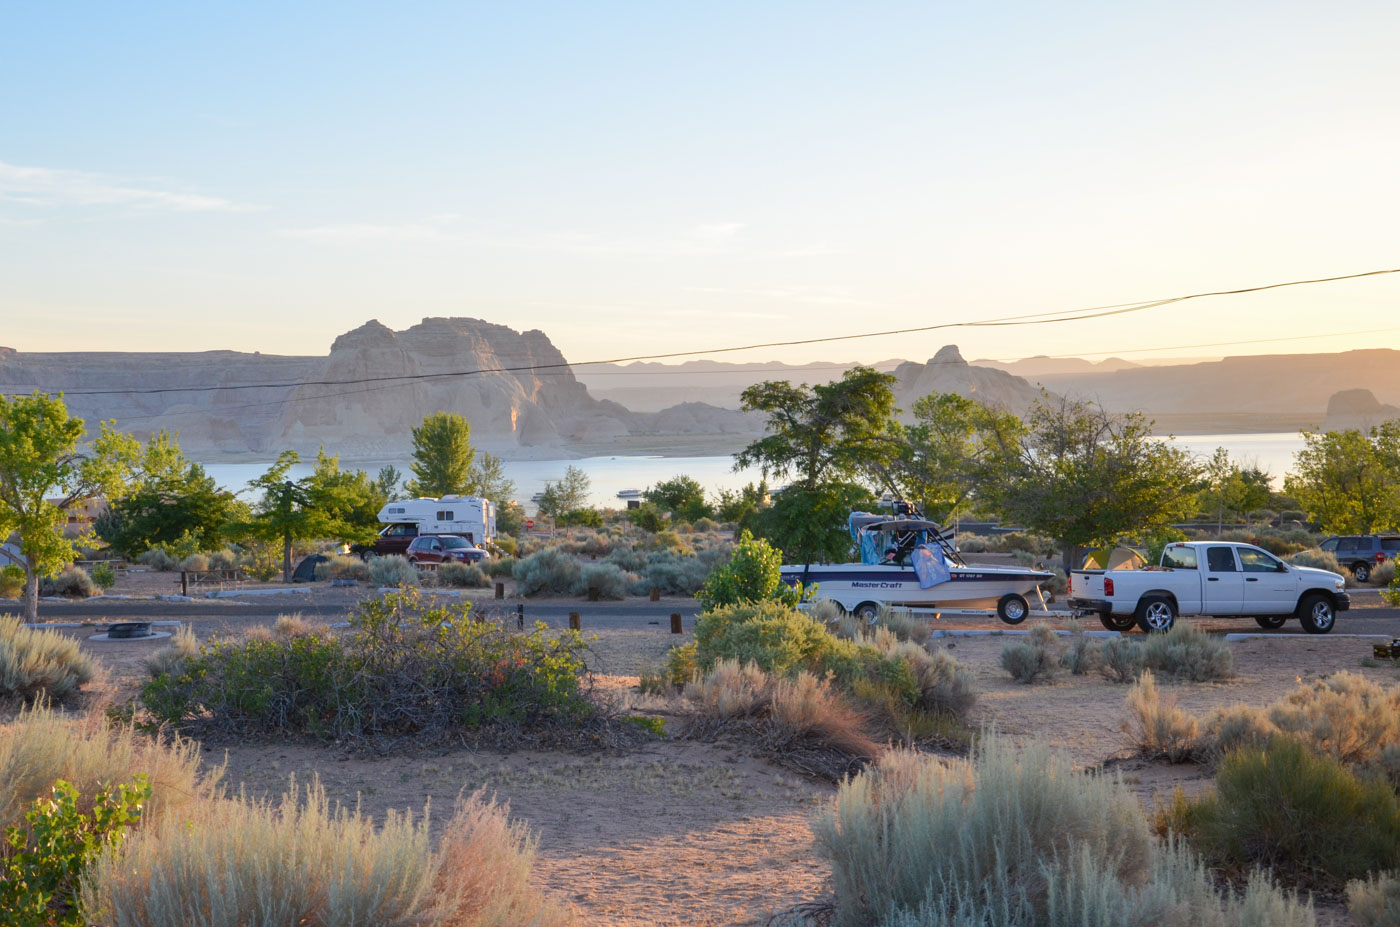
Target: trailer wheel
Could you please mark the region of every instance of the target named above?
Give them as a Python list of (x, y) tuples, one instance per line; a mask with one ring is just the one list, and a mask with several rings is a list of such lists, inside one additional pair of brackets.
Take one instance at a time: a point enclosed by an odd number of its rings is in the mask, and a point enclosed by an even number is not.
[(1176, 608), (1170, 599), (1162, 595), (1149, 595), (1143, 597), (1138, 604), (1135, 614), (1137, 624), (1145, 633), (1164, 632), (1169, 631), (1173, 625), (1176, 617)]
[(1029, 606), (1026, 599), (1019, 594), (1011, 593), (1001, 597), (996, 606), (997, 615), (1002, 621), (1010, 625), (1017, 625), (1023, 622), (1029, 614)]
[(1290, 616), (1284, 615), (1271, 615), (1267, 616), (1255, 616), (1254, 620), (1262, 629), (1275, 630), (1282, 628)]
[(851, 613), (857, 618), (866, 623), (872, 623), (878, 616), (880, 608), (878, 603), (871, 601), (859, 603)]
[(1125, 633), (1132, 630), (1136, 623), (1136, 618), (1131, 615), (1115, 615), (1111, 613), (1101, 613), (1099, 617), (1105, 629)]

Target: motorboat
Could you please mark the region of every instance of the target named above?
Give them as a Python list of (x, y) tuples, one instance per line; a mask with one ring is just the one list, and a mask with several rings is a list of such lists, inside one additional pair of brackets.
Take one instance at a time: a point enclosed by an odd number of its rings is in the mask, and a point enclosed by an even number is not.
[(952, 544), (951, 535), (934, 522), (922, 518), (853, 512), (849, 518), (849, 529), (861, 559), (857, 562), (826, 564), (790, 564), (781, 566), (782, 579), (789, 585), (817, 586), (813, 600), (831, 599), (847, 611), (867, 620), (874, 618), (881, 606), (926, 610), (938, 608), (995, 608), (1001, 620), (1018, 625), (1029, 613), (1028, 596), (1041, 601), (1039, 586), (1053, 578), (1054, 573), (1038, 569), (967, 564)]
[(636, 499), (640, 499), (644, 493), (638, 489), (623, 489), (616, 494), (617, 498), (625, 500)]

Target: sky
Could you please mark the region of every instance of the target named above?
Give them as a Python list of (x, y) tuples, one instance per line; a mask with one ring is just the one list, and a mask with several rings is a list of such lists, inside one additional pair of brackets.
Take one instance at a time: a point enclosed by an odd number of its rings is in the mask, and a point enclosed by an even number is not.
[[(838, 335), (1087, 307), (1400, 266), (1400, 94), (1400, 6), (1386, 2), (842, 3), (697, 3), (37, 3), (8, 5), (0, 35), (0, 344), (20, 350), (237, 350), (324, 355), (336, 335), (373, 318), (401, 330), (428, 316), (469, 316), (547, 333), (571, 362)], [(726, 355), (733, 360), (925, 359), (950, 342), (970, 358), (1114, 352), (1133, 359), (1400, 347), (1400, 275), (1176, 304), (1117, 317), (1041, 326), (963, 329)]]

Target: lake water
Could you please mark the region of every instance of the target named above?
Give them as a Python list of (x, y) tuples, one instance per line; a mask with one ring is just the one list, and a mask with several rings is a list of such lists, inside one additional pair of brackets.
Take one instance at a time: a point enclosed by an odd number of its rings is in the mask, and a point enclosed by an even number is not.
[[(535, 508), (529, 498), (544, 489), (546, 482), (560, 479), (571, 464), (587, 473), (591, 481), (591, 504), (598, 507), (620, 507), (616, 493), (628, 489), (641, 490), (682, 473), (694, 478), (711, 493), (719, 489), (736, 489), (762, 478), (757, 470), (734, 471), (732, 456), (680, 457), (646, 456), (605, 456), (567, 460), (506, 461), (505, 474), (516, 483), (516, 499), (531, 513)], [(1225, 446), (1236, 460), (1256, 464), (1273, 475), (1276, 486), (1292, 465), (1292, 455), (1303, 446), (1298, 433), (1263, 433), (1257, 434), (1188, 435), (1176, 437), (1176, 442), (1199, 456), (1209, 457), (1217, 447)], [(250, 480), (265, 472), (270, 463), (208, 464), (206, 469), (222, 487), (244, 490)], [(294, 479), (311, 473), (310, 463), (292, 469)], [(375, 474), (381, 464), (359, 464), (354, 465)], [(407, 472), (406, 461), (394, 461), (394, 465)]]

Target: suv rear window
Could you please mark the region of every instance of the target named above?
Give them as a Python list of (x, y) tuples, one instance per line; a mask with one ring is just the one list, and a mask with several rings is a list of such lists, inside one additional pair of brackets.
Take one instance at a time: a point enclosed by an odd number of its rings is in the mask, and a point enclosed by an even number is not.
[(1381, 549), (1387, 551), (1400, 551), (1400, 537), (1386, 537), (1381, 539)]
[(1164, 550), (1161, 562), (1162, 567), (1181, 569), (1189, 569), (1193, 570), (1197, 568), (1196, 548), (1184, 547), (1169, 547)]

